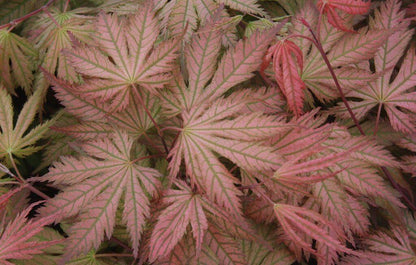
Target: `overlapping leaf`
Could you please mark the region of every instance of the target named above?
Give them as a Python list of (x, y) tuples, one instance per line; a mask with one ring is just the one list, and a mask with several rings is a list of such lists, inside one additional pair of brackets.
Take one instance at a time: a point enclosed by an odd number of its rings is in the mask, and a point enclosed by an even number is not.
[(66, 51), (67, 57), (78, 72), (85, 75), (85, 84), (76, 87), (87, 97), (96, 98), (103, 102), (109, 102), (111, 110), (120, 111), (125, 109), (129, 103), (130, 96), (139, 85), (153, 91), (156, 87), (161, 87), (171, 79), (172, 62), (176, 59), (176, 52), (179, 47), (177, 40), (168, 40), (155, 45), (159, 34), (159, 25), (151, 6), (148, 2), (144, 7), (125, 21), (115, 15), (101, 13), (98, 17), (95, 26), (97, 33), (94, 38), (100, 48), (90, 47), (80, 47)]
[(344, 265), (365, 265), (388, 264), (393, 264), (408, 265), (415, 264), (416, 258), (416, 254), (412, 246), (411, 240), (406, 232), (400, 227), (395, 226), (391, 228), (390, 232), (379, 232), (378, 234), (372, 235), (368, 238), (364, 240), (364, 243), (369, 246), (369, 251), (366, 251), (361, 255), (357, 257), (348, 257), (344, 259), (341, 264)]
[[(376, 52), (374, 60), (375, 64), (375, 69), (381, 76), (364, 88), (355, 86), (349, 96), (360, 99), (362, 101), (350, 101), (351, 107), (358, 118), (362, 118), (372, 109), (377, 107), (378, 114), (377, 118), (378, 120), (382, 109), (384, 109), (390, 121), (391, 125), (395, 130), (407, 133), (415, 131), (415, 122), (413, 114), (416, 109), (415, 93), (411, 90), (416, 83), (416, 52), (414, 48), (410, 48), (407, 52), (401, 65), (398, 74), (394, 74), (394, 80), (391, 81), (393, 70), (405, 50), (412, 35), (413, 31), (407, 29), (409, 22), (403, 20), (405, 14), (404, 11), (400, 11), (400, 2), (396, 0), (389, 0), (381, 5), (380, 9), (375, 13), (375, 17), (370, 21), (370, 28), (373, 30), (394, 30), (394, 33), (382, 45)], [(342, 113), (342, 117), (346, 116), (346, 111), (344, 107), (340, 106), (335, 110)]]
[[(294, 244), (300, 247), (304, 250), (311, 253), (317, 253), (311, 246), (310, 243), (306, 242), (298, 233), (301, 232), (307, 235), (330, 248), (336, 251), (343, 252), (350, 252), (337, 237), (345, 237), (340, 229), (315, 211), (304, 208), (279, 203), (274, 205), (276, 216), (286, 235)], [(316, 222), (330, 228), (336, 233), (336, 237), (333, 237), (327, 230), (322, 228), (315, 224)]]
[[(191, 35), (193, 31), (197, 29), (198, 23), (205, 24), (206, 20), (210, 18), (216, 12), (220, 5), (224, 5), (244, 13), (255, 14), (264, 16), (266, 14), (255, 0), (222, 0), (218, 1), (208, 0), (182, 0), (168, 1), (158, 1), (158, 7), (163, 9), (160, 11), (163, 16), (163, 23), (170, 31), (174, 35), (178, 35), (188, 26), (185, 39), (188, 39)], [(229, 17), (229, 15), (225, 12), (223, 12), (224, 17)]]
[(54, 8), (50, 8), (50, 16), (45, 13), (41, 13), (39, 19), (28, 28), (30, 37), (36, 48), (40, 49), (41, 59), (42, 61), (41, 66), (49, 72), (54, 73), (56, 72), (58, 77), (62, 78), (71, 82), (76, 82), (80, 80), (73, 67), (68, 62), (67, 58), (63, 56), (62, 51), (69, 48), (75, 44), (84, 44), (91, 41), (90, 35), (93, 31), (91, 25), (91, 18), (83, 14), (84, 10), (81, 9), (62, 12)]
[(164, 197), (165, 202), (170, 204), (166, 209), (161, 212), (158, 223), (155, 225), (151, 239), (151, 253), (150, 260), (153, 261), (158, 257), (163, 257), (170, 253), (181, 239), (186, 231), (188, 224), (190, 224), (192, 228), (192, 232), (196, 241), (196, 252), (200, 253), (205, 232), (208, 227), (207, 219), (203, 209), (200, 196), (192, 193), (192, 191), (183, 183), (180, 184), (181, 190), (169, 190)]
[[(324, 20), (320, 25), (320, 40), (324, 50), (328, 57), (330, 63), (334, 69), (335, 73), (343, 91), (347, 94), (351, 88), (360, 89), (370, 81), (374, 80), (377, 77), (368, 69), (357, 66), (372, 58), (376, 53), (378, 48), (385, 44), (386, 40), (390, 33), (388, 30), (380, 29), (361, 29), (356, 33), (350, 33), (342, 31), (334, 27)], [(306, 85), (319, 100), (330, 100), (339, 98), (339, 93), (336, 88), (332, 77), (318, 49), (309, 42), (303, 41), (301, 48), (304, 55), (307, 55), (305, 59), (304, 68), (301, 76)], [(313, 26), (315, 21), (312, 15), (319, 16), (315, 11), (306, 5), (304, 10), (299, 16), (306, 12), (311, 13), (307, 15), (308, 22)], [(295, 23), (294, 33), (309, 31), (302, 23)], [(352, 23), (350, 18), (347, 23)]]
[(28, 222), (27, 217), (29, 213), (36, 204), (32, 204), (23, 211), (13, 220), (6, 225), (2, 221), (0, 241), (0, 263), (7, 265), (12, 265), (14, 264), (8, 260), (12, 259), (21, 260), (27, 260), (31, 259), (33, 255), (42, 253), (42, 250), (50, 246), (58, 243), (58, 241), (47, 241), (43, 242), (29, 241), (32, 237), (41, 232), (44, 226), (50, 224), (56, 216), (52, 215), (41, 218), (35, 221), (29, 220)]
[(9, 91), (13, 92), (16, 85), (15, 83), (23, 88), (28, 96), (32, 90), (31, 86), (34, 78), (32, 72), (35, 66), (34, 61), (37, 55), (37, 52), (28, 40), (13, 33), (7, 30), (0, 30), (0, 81)]
[(338, 14), (336, 9), (341, 10), (349, 14), (364, 14), (368, 12), (372, 1), (366, 0), (318, 0), (317, 6), (321, 13), (326, 14), (329, 23), (335, 27), (341, 30), (346, 31), (353, 31), (346, 26), (344, 21), (342, 17)]
[(19, 157), (27, 156), (40, 149), (41, 147), (33, 145), (40, 139), (41, 139), (46, 132), (53, 121), (48, 121), (33, 128), (34, 129), (28, 130), (33, 121), (38, 110), (41, 99), (41, 91), (37, 90), (24, 105), (18, 117), (16, 122), (14, 122), (13, 115), (14, 115), (13, 111), (12, 98), (4, 88), (0, 87), (0, 126), (1, 130), (0, 135), (0, 159), (5, 159), (9, 161), (11, 155)]
[[(251, 97), (249, 91), (238, 92), (227, 98), (219, 97), (233, 86), (251, 77), (254, 70), (259, 67), (262, 58), (267, 48), (267, 44), (273, 37), (272, 31), (265, 34), (257, 32), (248, 39), (239, 42), (234, 49), (227, 51), (218, 66), (218, 70), (214, 73), (216, 56), (212, 54), (219, 47), (213, 49), (214, 45), (219, 45), (220, 37), (215, 25), (215, 20), (192, 39), (190, 50), (186, 57), (191, 87), (187, 86), (181, 76), (177, 76), (177, 81), (172, 89), (172, 94), (166, 95), (165, 99), (169, 108), (181, 110), (182, 128), (178, 128), (179, 132), (176, 142), (169, 155), (171, 159), (169, 167), (171, 177), (176, 177), (184, 157), (187, 173), (191, 179), (192, 184), (205, 192), (211, 200), (217, 202), (236, 215), (241, 214), (240, 205), (238, 197), (240, 193), (233, 184), (239, 182), (219, 160), (217, 154), (227, 158), (239, 166), (251, 171), (271, 169), (279, 165), (279, 156), (271, 152), (270, 148), (262, 145), (258, 140), (266, 138), (285, 128), (286, 124), (260, 113), (252, 113), (235, 118), (247, 104), (257, 101)], [(205, 84), (212, 76), (212, 82), (205, 88)]]
[(111, 140), (107, 138), (86, 142), (81, 148), (90, 156), (78, 158), (70, 157), (62, 158), (62, 162), (54, 164), (49, 173), (41, 178), (41, 180), (54, 181), (54, 185), (63, 184), (68, 186), (55, 197), (47, 202), (46, 207), (40, 210), (41, 216), (60, 214), (53, 219), (57, 222), (67, 217), (79, 214), (79, 222), (71, 227), (68, 241), (64, 258), (68, 259), (81, 253), (85, 253), (92, 247), (97, 248), (103, 239), (105, 233), (109, 238), (112, 234), (115, 223), (115, 214), (123, 193), (124, 197), (123, 221), (127, 224), (129, 234), (133, 245), (134, 255), (137, 255), (139, 242), (145, 218), (149, 215), (149, 197), (156, 192), (159, 182), (160, 173), (154, 169), (146, 167), (146, 164), (137, 163), (132, 160), (141, 160), (144, 155), (143, 149), (137, 149), (138, 153), (134, 152), (133, 140), (123, 132), (116, 132)]

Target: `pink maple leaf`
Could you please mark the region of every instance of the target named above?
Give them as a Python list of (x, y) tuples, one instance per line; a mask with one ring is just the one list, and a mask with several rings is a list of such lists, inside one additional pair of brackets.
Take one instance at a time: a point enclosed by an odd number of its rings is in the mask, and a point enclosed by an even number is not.
[(296, 116), (300, 116), (303, 112), (302, 110), (303, 106), (304, 94), (302, 90), (306, 87), (300, 76), (300, 73), (303, 68), (303, 57), (302, 52), (298, 46), (293, 42), (286, 39), (280, 40), (274, 45), (269, 48), (267, 53), (263, 60), (260, 71), (262, 74), (272, 60), (275, 74), (275, 78), (281, 90), (286, 97), (289, 108)]
[(0, 227), (1, 232), (0, 239), (0, 264), (10, 265), (15, 264), (6, 260), (10, 259), (23, 259), (27, 260), (32, 258), (33, 255), (42, 253), (42, 249), (58, 243), (57, 241), (38, 242), (34, 241), (27, 241), (38, 233), (41, 232), (44, 226), (50, 224), (56, 216), (52, 215), (41, 218), (34, 221), (30, 220), (28, 221), (26, 217), (35, 205), (40, 203), (34, 203), (21, 212), (15, 219), (6, 225)]
[(344, 20), (335, 9), (338, 9), (345, 12), (349, 14), (366, 14), (370, 7), (372, 1), (366, 0), (320, 0), (317, 2), (317, 6), (321, 14), (327, 14), (328, 22), (335, 27), (343, 31), (354, 32), (354, 30), (349, 29), (346, 25)]

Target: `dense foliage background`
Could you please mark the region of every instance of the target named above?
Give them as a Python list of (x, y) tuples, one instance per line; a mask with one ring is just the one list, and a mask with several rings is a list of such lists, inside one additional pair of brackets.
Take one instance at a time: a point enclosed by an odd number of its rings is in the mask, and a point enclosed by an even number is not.
[(266, 1), (244, 0), (173, 0), (169, 1), (67, 0), (0, 0), (0, 263), (5, 264), (388, 264), (416, 264), (415, 184), (416, 164), (416, 69), (415, 34), (416, 4), (409, 0), (364, 1), (358, 0), (284, 0)]

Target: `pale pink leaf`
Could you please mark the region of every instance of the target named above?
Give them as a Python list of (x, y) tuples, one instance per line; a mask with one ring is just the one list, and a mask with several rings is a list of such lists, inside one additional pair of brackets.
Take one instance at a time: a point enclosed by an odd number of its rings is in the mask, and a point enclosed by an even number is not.
[(31, 205), (20, 213), (15, 219), (6, 224), (2, 223), (2, 232), (0, 238), (0, 262), (3, 264), (14, 264), (6, 260), (13, 259), (21, 260), (20, 259), (28, 260), (31, 259), (33, 255), (42, 253), (42, 250), (50, 246), (58, 243), (58, 241), (47, 241), (43, 242), (31, 241), (28, 240), (40, 232), (41, 232), (44, 226), (52, 223), (55, 216), (51, 215), (43, 218), (40, 218), (35, 221), (31, 220), (27, 220), (27, 216), (32, 209), (37, 203)]
[(219, 264), (230, 265), (243, 265), (247, 264), (244, 254), (241, 249), (237, 241), (232, 237), (220, 231), (214, 226), (209, 226), (204, 239), (205, 243), (215, 254), (219, 260)]
[(274, 35), (277, 29), (273, 29), (265, 32), (256, 32), (247, 39), (239, 41), (235, 46), (226, 52), (219, 64), (218, 69), (214, 75), (210, 84), (206, 89), (203, 94), (197, 101), (201, 102), (207, 99), (211, 101), (219, 97), (236, 84), (240, 83), (252, 77), (255, 70), (257, 70), (261, 63), (261, 60), (266, 52), (267, 46), (274, 37)]

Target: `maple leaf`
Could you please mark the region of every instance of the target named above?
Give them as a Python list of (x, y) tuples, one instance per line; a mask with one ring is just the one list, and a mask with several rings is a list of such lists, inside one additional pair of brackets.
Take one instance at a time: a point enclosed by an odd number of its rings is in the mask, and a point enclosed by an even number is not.
[[(415, 48), (410, 48), (404, 56), (404, 59), (397, 74), (393, 73), (393, 69), (398, 63), (400, 58), (403, 54), (413, 33), (413, 30), (408, 30), (409, 21), (404, 20), (405, 11), (400, 11), (400, 2), (396, 0), (389, 0), (382, 4), (379, 9), (375, 11), (375, 16), (370, 22), (370, 28), (374, 30), (395, 30), (375, 53), (374, 59), (376, 72), (380, 73), (380, 77), (373, 81), (368, 83), (364, 88), (352, 87), (348, 96), (359, 99), (361, 101), (350, 101), (351, 108), (358, 118), (363, 118), (372, 108), (378, 107), (375, 130), (377, 130), (382, 108), (384, 109), (390, 121), (391, 126), (397, 131), (408, 133), (415, 131), (415, 121), (412, 114), (416, 109), (415, 93), (412, 89), (416, 83), (416, 53)], [(345, 117), (346, 113), (345, 107), (339, 106), (333, 110), (341, 117)]]
[(293, 42), (286, 39), (281, 40), (277, 41), (277, 43), (270, 47), (263, 61), (260, 71), (261, 73), (268, 66), (271, 60), (273, 60), (274, 74), (276, 80), (288, 103), (289, 108), (297, 117), (303, 113), (303, 102), (304, 94), (302, 90), (306, 87), (300, 76), (303, 68), (303, 63), (302, 52), (298, 46)]
[(37, 52), (28, 40), (13, 33), (7, 30), (0, 30), (0, 82), (11, 92), (13, 92), (16, 85), (14, 79), (18, 85), (22, 87), (27, 95), (31, 94), (31, 85), (34, 78), (32, 72), (35, 67), (34, 60), (37, 56)]
[(0, 126), (1, 130), (0, 135), (0, 159), (5, 159), (6, 161), (10, 161), (10, 156), (25, 157), (41, 149), (41, 147), (33, 145), (48, 131), (49, 127), (55, 121), (51, 120), (39, 125), (28, 131), (38, 110), (42, 95), (40, 90), (37, 90), (28, 100), (24, 105), (19, 115), (15, 124), (14, 125), (12, 99), (5, 89), (0, 87)]
[(216, 227), (211, 224), (208, 228), (204, 238), (205, 244), (213, 251), (214, 257), (218, 259), (218, 264), (241, 265), (246, 264), (245, 256), (243, 252), (240, 247), (239, 242), (235, 238), (228, 234), (221, 231)]
[(408, 265), (415, 264), (416, 260), (416, 254), (412, 247), (412, 245), (408, 233), (403, 229), (394, 225), (388, 232), (379, 232), (366, 238), (363, 243), (368, 246), (369, 250), (361, 253), (362, 255), (355, 257), (350, 256), (342, 260), (341, 265), (365, 265), (388, 264), (393, 264)]
[(97, 248), (103, 239), (104, 235), (111, 236), (115, 222), (115, 214), (123, 193), (124, 195), (124, 207), (122, 221), (126, 223), (133, 247), (133, 253), (137, 256), (140, 237), (145, 219), (149, 214), (149, 197), (156, 192), (159, 186), (159, 180), (160, 174), (157, 170), (147, 167), (143, 160), (139, 165), (136, 161), (142, 160), (145, 155), (143, 148), (139, 146), (134, 147), (132, 139), (124, 132), (115, 132), (111, 140), (107, 138), (90, 141), (80, 146), (88, 156), (78, 159), (74, 157), (62, 157), (60, 162), (54, 164), (49, 173), (36, 179), (43, 181), (54, 181), (54, 185), (67, 185), (65, 189), (55, 197), (47, 201), (46, 207), (40, 209), (40, 215), (45, 216), (59, 214), (59, 216), (55, 216), (54, 221), (58, 222), (63, 219), (78, 214), (80, 222), (71, 227), (68, 241), (64, 258), (66, 260), (81, 253), (85, 253), (92, 247)]
[[(298, 233), (300, 231), (304, 233), (319, 242), (334, 250), (341, 252), (352, 252), (339, 241), (335, 238), (339, 237), (345, 237), (340, 229), (330, 222), (317, 212), (301, 207), (292, 206), (287, 204), (277, 203), (274, 206), (276, 216), (285, 233), (293, 243), (299, 246), (306, 251), (312, 253), (317, 253), (311, 246), (310, 243), (306, 242)], [(314, 223), (316, 222), (331, 228), (332, 230), (336, 232), (337, 237), (334, 238), (329, 232)]]
[[(170, 177), (176, 177), (183, 159), (185, 159), (186, 172), (190, 176), (192, 185), (204, 190), (209, 198), (223, 206), (235, 215), (241, 215), (240, 205), (238, 197), (240, 193), (233, 184), (239, 182), (219, 160), (217, 154), (227, 158), (241, 167), (251, 171), (270, 169), (279, 165), (279, 156), (272, 153), (268, 147), (261, 144), (259, 140), (266, 138), (285, 128), (286, 124), (261, 113), (252, 113), (235, 118), (246, 106), (257, 101), (254, 92), (246, 91), (237, 92), (226, 98), (220, 97), (230, 88), (252, 76), (252, 72), (258, 68), (269, 43), (273, 37), (274, 30), (262, 34), (257, 32), (247, 39), (241, 41), (233, 48), (227, 51), (219, 63), (215, 72), (217, 54), (220, 47), (221, 35), (216, 26), (218, 22), (214, 20), (203, 28), (192, 39), (188, 52), (185, 58), (189, 75), (188, 87), (180, 74), (176, 74), (176, 81), (169, 92), (161, 96), (165, 101), (164, 107), (171, 108), (173, 113), (180, 113), (181, 121), (180, 128), (175, 129), (180, 131), (175, 143), (169, 154), (171, 160), (169, 165)], [(212, 78), (211, 82), (207, 83)]]
[(41, 253), (43, 249), (58, 243), (60, 241), (45, 241), (47, 242), (27, 241), (37, 234), (42, 231), (43, 227), (53, 222), (53, 220), (56, 216), (52, 215), (41, 218), (35, 221), (31, 220), (27, 221), (27, 216), (34, 206), (40, 203), (34, 203), (17, 215), (15, 219), (6, 224), (3, 222), (0, 228), (1, 232), (0, 239), (0, 263), (7, 265), (12, 265), (13, 263), (7, 260), (14, 259), (19, 260), (23, 259), (27, 260), (32, 258), (33, 255)]
[[(181, 34), (186, 29), (185, 39), (189, 39), (191, 36), (193, 31), (197, 29), (199, 24), (204, 25), (207, 19), (208, 20), (217, 12), (221, 5), (224, 5), (241, 12), (251, 14), (255, 14), (265, 16), (266, 14), (255, 0), (221, 0), (217, 1), (209, 0), (181, 0), (169, 1), (163, 0), (165, 1), (158, 1), (157, 8), (161, 8), (160, 12), (162, 19), (162, 23), (170, 32), (173, 36)], [(230, 18), (226, 11), (221, 12), (221, 14), (224, 18)]]
[(369, 10), (371, 4), (371, 0), (318, 0), (317, 5), (318, 9), (322, 14), (326, 14), (329, 23), (340, 30), (354, 32), (354, 31), (350, 29), (346, 26), (343, 18), (339, 15), (335, 9), (341, 10), (349, 14), (366, 14)]
[[(361, 28), (356, 34), (342, 31), (334, 27), (325, 20), (321, 22), (320, 33), (320, 41), (324, 50), (341, 86), (345, 95), (349, 96), (351, 88), (360, 89), (369, 82), (375, 80), (378, 76), (368, 69), (360, 66), (363, 64), (368, 63), (368, 59), (373, 58), (380, 47), (386, 43), (386, 39), (393, 32), (383, 29), (373, 29)], [(319, 50), (308, 40), (301, 38), (297, 38), (292, 40), (302, 51), (304, 58), (304, 66), (301, 77), (308, 89), (304, 90), (305, 96), (305, 100), (309, 104), (314, 104), (312, 99), (316, 98), (323, 101), (338, 99), (340, 96), (333, 79), (324, 60)], [(318, 15), (317, 10), (306, 4), (296, 15), (296, 19), (292, 30), (293, 34), (301, 34), (311, 38), (309, 29), (299, 21), (303, 19), (307, 20), (310, 25), (315, 26), (317, 23), (316, 18)], [(351, 18), (349, 22), (351, 25)]]
[(160, 215), (159, 220), (155, 226), (151, 237), (150, 248), (151, 253), (150, 260), (154, 261), (156, 257), (168, 254), (180, 240), (186, 231), (188, 224), (191, 224), (193, 233), (196, 241), (196, 252), (200, 253), (204, 234), (208, 227), (207, 219), (203, 210), (200, 196), (192, 193), (192, 191), (183, 183), (178, 182), (179, 187), (181, 187), (181, 190), (169, 190), (164, 196), (165, 203), (171, 204), (161, 212)]
[(152, 92), (156, 87), (163, 87), (171, 78), (171, 72), (178, 48), (178, 40), (171, 40), (163, 41), (155, 45), (159, 36), (159, 30), (158, 21), (153, 12), (149, 1), (143, 8), (123, 22), (115, 15), (101, 13), (95, 23), (97, 33), (93, 38), (99, 44), (99, 49), (94, 47), (79, 47), (65, 52), (72, 65), (79, 73), (84, 74), (85, 83), (75, 88), (89, 98), (96, 98), (103, 102), (109, 102), (111, 110), (118, 111), (124, 110), (128, 105), (131, 94), (138, 85)]
[(93, 31), (91, 24), (92, 17), (87, 16), (82, 13), (86, 12), (82, 8), (63, 12), (55, 8), (49, 8), (49, 14), (43, 13), (40, 14), (38, 19), (27, 28), (30, 40), (33, 42), (35, 47), (39, 49), (41, 56), (41, 67), (52, 73), (56, 72), (58, 77), (73, 82), (78, 82), (80, 79), (73, 67), (69, 64), (67, 59), (61, 52), (65, 49), (69, 48), (77, 42), (79, 46), (82, 43), (87, 43), (91, 41), (90, 35)]
[(277, 233), (275, 233), (275, 229), (272, 227), (266, 227), (260, 226), (256, 231), (266, 240), (273, 246), (273, 250), (268, 249), (268, 248), (255, 242), (248, 240), (242, 240), (241, 245), (247, 261), (247, 264), (252, 265), (282, 265), (291, 264), (296, 261), (294, 256), (282, 243), (277, 245), (276, 242), (278, 242), (277, 237)]
[[(218, 241), (213, 250), (206, 241), (206, 234), (209, 233), (209, 227), (215, 226), (219, 233), (225, 237), (242, 238), (259, 242), (266, 243), (261, 237), (256, 236), (255, 231), (251, 224), (241, 217), (236, 217), (224, 210), (210, 199), (204, 194), (200, 194), (196, 191), (192, 191), (188, 184), (182, 181), (176, 180), (174, 185), (179, 189), (170, 189), (164, 196), (163, 202), (168, 206), (160, 212), (150, 238), (150, 253), (149, 257), (151, 261), (162, 262), (162, 263), (172, 259), (176, 260), (182, 251), (183, 244), (193, 244), (195, 259), (202, 261), (206, 258), (215, 260), (223, 255), (233, 255), (226, 251), (218, 253), (217, 248), (225, 249), (229, 243), (227, 239), (223, 243)], [(187, 234), (192, 234), (195, 239), (195, 243), (191, 243), (187, 238)], [(209, 257), (205, 257), (206, 252), (215, 250)], [(189, 224), (193, 231), (187, 231)], [(233, 244), (237, 243), (233, 239)], [(232, 260), (234, 258), (226, 258)], [(237, 260), (242, 260), (238, 257)]]

